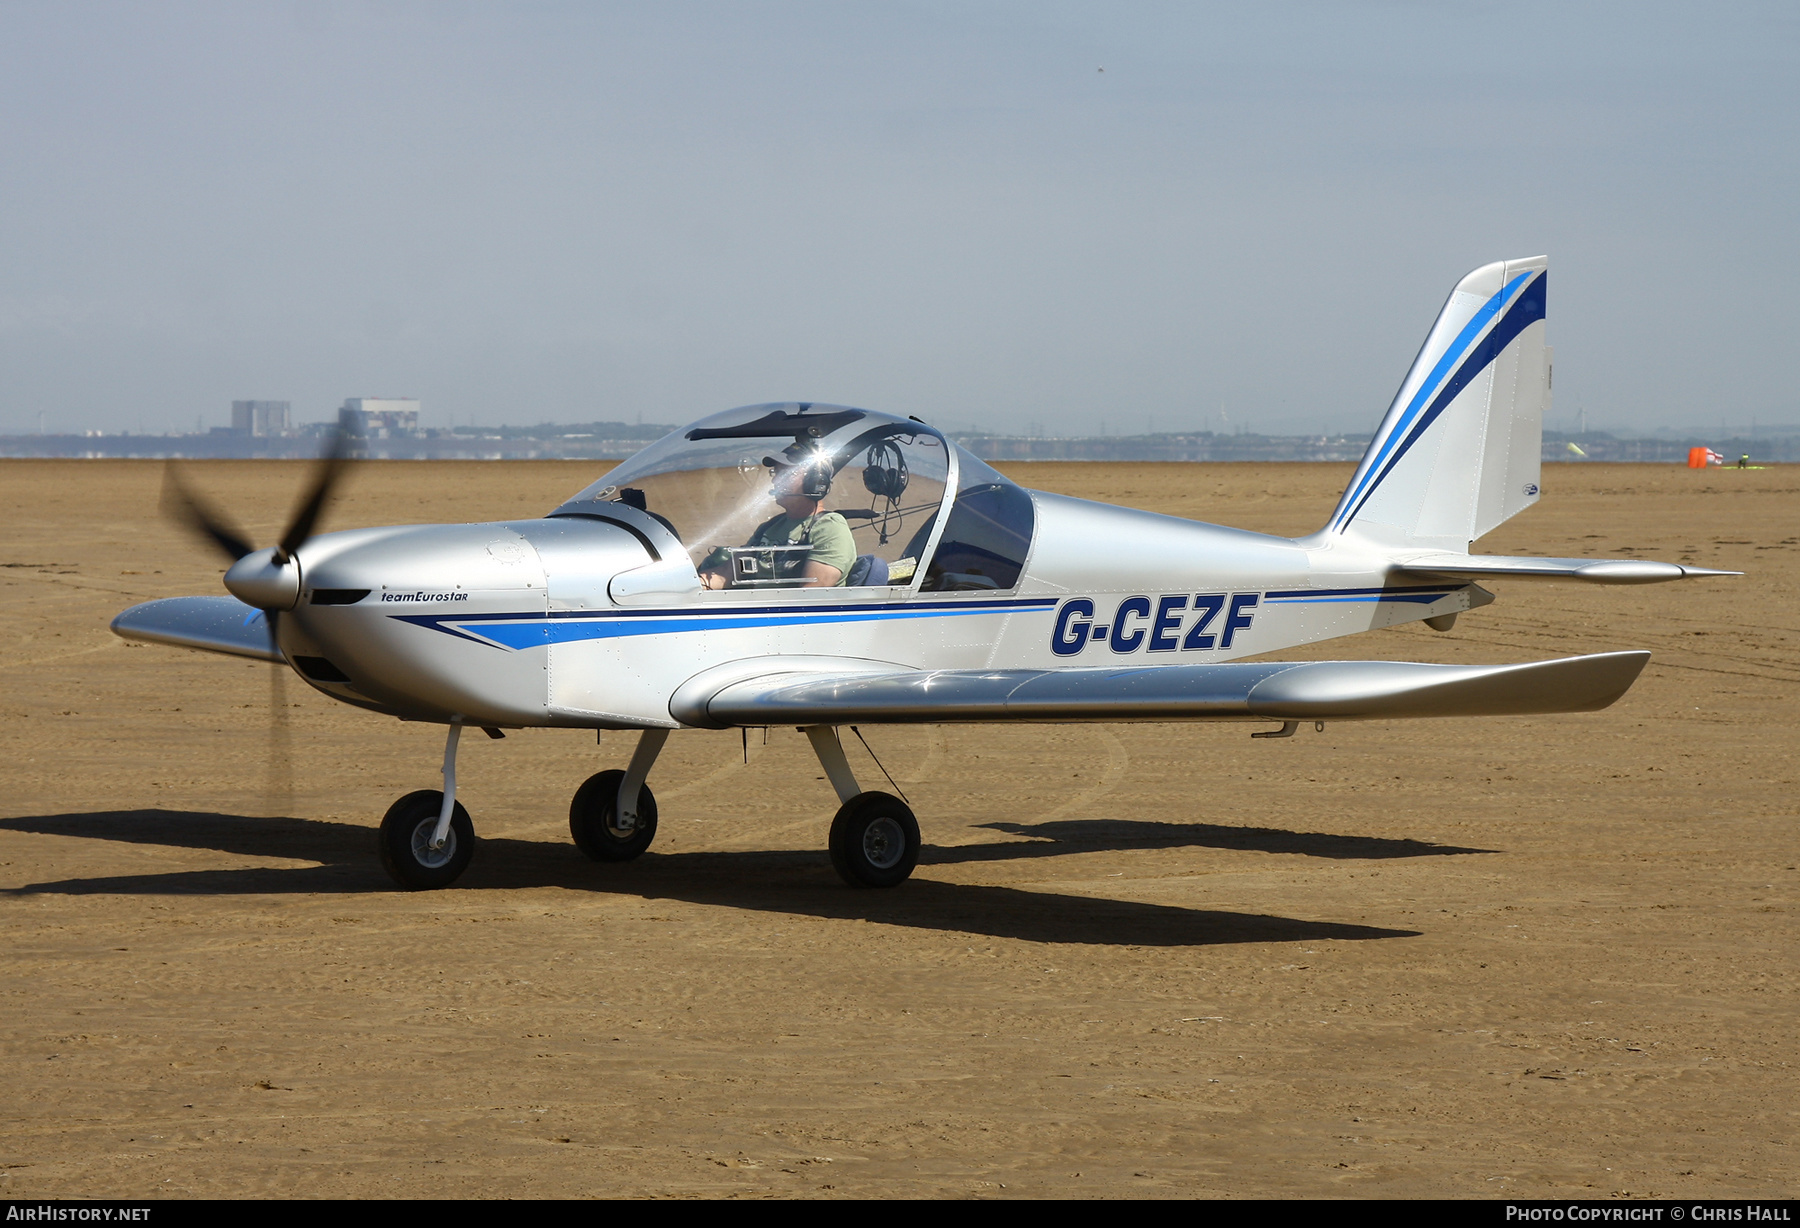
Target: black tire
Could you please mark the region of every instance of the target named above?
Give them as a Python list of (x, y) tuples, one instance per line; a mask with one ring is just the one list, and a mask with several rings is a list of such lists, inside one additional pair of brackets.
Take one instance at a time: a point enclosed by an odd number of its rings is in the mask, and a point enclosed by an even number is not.
[(441, 812), (443, 793), (435, 790), (421, 790), (406, 795), (394, 803), (383, 818), (378, 837), (378, 851), (383, 868), (400, 887), (409, 890), (437, 889), (449, 885), (465, 871), (473, 856), (475, 840), (471, 819), (460, 802), (455, 804), (444, 849), (434, 851), (427, 847)]
[(908, 806), (898, 798), (884, 792), (872, 791), (857, 795), (841, 807), (832, 824), (829, 843), (832, 865), (850, 887), (894, 887), (907, 880), (918, 862), (921, 840), (917, 820)]
[(653, 840), (657, 830), (657, 808), (653, 793), (646, 784), (641, 788), (638, 807), (638, 823), (634, 829), (622, 830), (615, 825), (618, 791), (626, 773), (619, 770), (607, 770), (590, 777), (575, 794), (570, 807), (570, 831), (575, 843), (589, 858), (596, 861), (621, 862), (635, 859), (647, 849)]

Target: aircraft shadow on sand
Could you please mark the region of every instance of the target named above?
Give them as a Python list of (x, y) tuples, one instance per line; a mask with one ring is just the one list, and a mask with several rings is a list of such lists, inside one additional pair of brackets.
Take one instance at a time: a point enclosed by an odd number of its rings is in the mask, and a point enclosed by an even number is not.
[(968, 862), (1065, 855), (1108, 850), (1199, 847), (1300, 855), (1340, 860), (1380, 860), (1411, 857), (1494, 853), (1499, 850), (1436, 844), (1423, 841), (1198, 823), (1176, 823), (1136, 820), (1096, 819), (1030, 823), (998, 822), (983, 824), (984, 828), (1033, 839), (946, 847), (927, 846), (919, 859), (922, 865), (941, 865)]
[[(483, 841), (487, 854), (460, 886), (476, 890), (553, 886), (779, 913), (880, 923), (1034, 941), (1104, 945), (1183, 946), (1286, 941), (1367, 940), (1418, 936), (1418, 931), (1116, 900), (1008, 887), (915, 881), (903, 893), (847, 891), (837, 884), (825, 859), (813, 850), (650, 854), (630, 865), (595, 864), (567, 845), (502, 838)], [(248, 867), (70, 879), (6, 889), (8, 895), (56, 894), (219, 895), (356, 894), (392, 891), (387, 879), (368, 864), (369, 828), (340, 822), (156, 810), (39, 815), (0, 821), (0, 829), (321, 863), (303, 867)], [(1210, 826), (1075, 822), (1041, 827), (1078, 829), (1087, 836), (1078, 842), (1044, 841), (1064, 852), (1091, 851), (1114, 844), (1264, 848), (1287, 837), (1286, 852), (1308, 852), (1308, 841), (1341, 841), (1369, 846), (1366, 852), (1332, 851), (1313, 855), (1382, 857), (1482, 851), (1419, 844)], [(928, 851), (927, 861), (946, 863), (1044, 855), (1033, 842), (1012, 841)], [(1122, 839), (1110, 831), (1173, 827), (1173, 833)]]

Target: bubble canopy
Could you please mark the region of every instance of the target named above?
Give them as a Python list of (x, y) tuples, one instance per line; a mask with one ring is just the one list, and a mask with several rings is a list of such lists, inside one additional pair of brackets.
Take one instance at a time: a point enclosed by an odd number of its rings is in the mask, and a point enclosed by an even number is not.
[[(919, 420), (842, 406), (791, 402), (748, 406), (713, 415), (654, 442), (552, 512), (553, 516), (605, 515), (607, 504), (624, 504), (652, 516), (675, 533), (697, 568), (724, 570), (731, 588), (789, 588), (894, 585), (932, 589), (995, 589), (1014, 585), (1031, 535), (1030, 497), (995, 471)], [(949, 492), (960, 488), (987, 520), (997, 507), (1008, 521), (1010, 565), (989, 566), (985, 576), (960, 571), (948, 579), (929, 570), (926, 557), (944, 534), (935, 532)], [(798, 544), (770, 548), (771, 525), (794, 523), (775, 498), (796, 491), (819, 496), (816, 513), (797, 532)], [(805, 559), (826, 539), (847, 559), (846, 537), (854, 543), (854, 560), (833, 584), (805, 575)]]

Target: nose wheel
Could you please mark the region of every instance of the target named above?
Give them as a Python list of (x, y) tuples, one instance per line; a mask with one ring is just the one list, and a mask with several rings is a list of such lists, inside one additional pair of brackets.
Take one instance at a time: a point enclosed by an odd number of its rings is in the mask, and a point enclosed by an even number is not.
[(378, 835), (378, 853), (384, 869), (397, 884), (408, 891), (444, 888), (461, 875), (473, 857), (475, 839), (468, 812), (456, 799), (456, 760), (462, 725), (460, 717), (448, 726), (442, 772), (445, 786), (444, 791), (418, 790), (399, 799), (384, 816)]
[(469, 814), (459, 802), (453, 806), (449, 827), (441, 843), (434, 841), (445, 796), (438, 790), (419, 790), (397, 800), (384, 816), (378, 835), (379, 856), (384, 869), (399, 886), (408, 890), (425, 890), (446, 887), (461, 875), (473, 856), (475, 839)]

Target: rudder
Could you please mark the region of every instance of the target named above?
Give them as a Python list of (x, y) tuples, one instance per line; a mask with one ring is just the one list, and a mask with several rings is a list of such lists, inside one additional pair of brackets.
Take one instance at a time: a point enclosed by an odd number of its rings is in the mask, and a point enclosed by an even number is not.
[(1473, 541), (1538, 500), (1543, 416), (1550, 398), (1551, 352), (1544, 342), (1546, 256), (1485, 265), (1464, 277), (1452, 292), (1379, 427), (1327, 527), (1326, 533), (1352, 535), (1378, 545), (1465, 552)]

